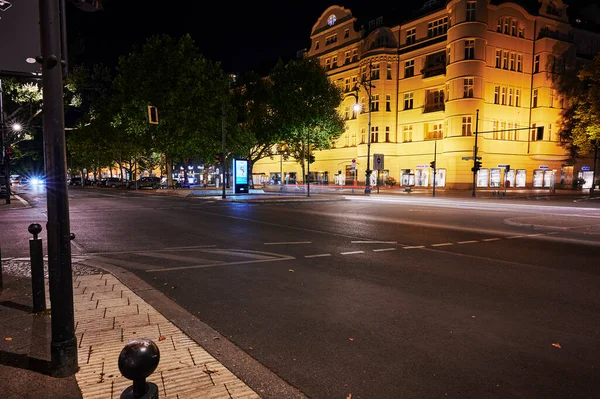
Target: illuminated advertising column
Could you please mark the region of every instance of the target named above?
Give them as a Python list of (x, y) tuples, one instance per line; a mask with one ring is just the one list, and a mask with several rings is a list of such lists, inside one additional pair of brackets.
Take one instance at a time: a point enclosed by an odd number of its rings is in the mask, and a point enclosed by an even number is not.
[(233, 178), (234, 186), (234, 193), (248, 193), (248, 161), (244, 159), (234, 159), (234, 174)]

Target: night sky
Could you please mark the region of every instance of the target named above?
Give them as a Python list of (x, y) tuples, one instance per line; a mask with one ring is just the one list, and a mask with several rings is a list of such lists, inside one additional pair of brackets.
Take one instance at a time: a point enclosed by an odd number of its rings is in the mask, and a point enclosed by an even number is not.
[[(380, 15), (389, 15), (390, 9), (396, 16), (406, 13), (409, 6), (402, 2), (383, 4), (357, 0), (347, 1), (302, 0), (298, 2), (218, 1), (209, 2), (197, 0), (170, 1), (164, 0), (103, 0), (104, 10), (93, 13), (85, 13), (68, 4), (67, 13), (71, 63), (102, 63), (110, 67), (115, 67), (119, 56), (128, 54), (136, 42), (141, 44), (151, 35), (163, 33), (175, 36), (189, 33), (204, 56), (214, 61), (219, 61), (225, 72), (241, 73), (251, 69), (264, 75), (273, 67), (279, 58), (286, 60), (295, 56), (296, 52), (310, 45), (310, 32), (318, 17), (331, 5), (340, 5), (351, 9), (354, 16), (360, 19), (370, 19)], [(595, 0), (569, 0), (568, 4), (593, 2)], [(408, 4), (420, 6), (424, 1), (418, 0)]]
[[(69, 4), (67, 13), (69, 41), (75, 54), (71, 55), (72, 60), (90, 64), (100, 62), (108, 66), (115, 67), (119, 56), (128, 54), (136, 43), (143, 43), (147, 37), (162, 33), (177, 36), (189, 33), (204, 56), (214, 61), (219, 61), (225, 71), (239, 73), (250, 70), (266, 73), (275, 64), (279, 57), (286, 59), (294, 57), (297, 51), (310, 45), (310, 32), (318, 17), (331, 5), (337, 4), (351, 9), (355, 15), (363, 6), (361, 1), (344, 1), (338, 2), (311, 0), (305, 0), (296, 4), (289, 2), (235, 2), (221, 1), (209, 2), (193, 0), (178, 1), (138, 0), (104, 0), (104, 10), (93, 13), (84, 13)], [(83, 50), (78, 46), (81, 37), (83, 41)]]

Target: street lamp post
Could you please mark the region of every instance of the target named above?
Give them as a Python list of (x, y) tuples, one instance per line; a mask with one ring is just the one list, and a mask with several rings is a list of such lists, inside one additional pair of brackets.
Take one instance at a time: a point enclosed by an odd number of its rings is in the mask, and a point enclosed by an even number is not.
[(370, 62), (369, 75), (369, 79), (364, 79), (356, 85), (355, 89), (356, 93), (351, 93), (356, 99), (356, 103), (353, 109), (356, 111), (361, 110), (361, 106), (358, 102), (358, 95), (359, 87), (363, 87), (368, 95), (368, 120), (367, 143), (367, 167), (365, 173), (366, 180), (365, 181), (365, 194), (370, 194), (371, 192), (370, 177), (371, 179), (370, 160), (371, 134), (371, 121), (372, 99), (372, 89), (375, 88), (371, 81), (372, 80), (371, 71), (372, 66)]
[(11, 201), (10, 198), (11, 194), (10, 179), (10, 157), (8, 151), (8, 145), (7, 141), (5, 137), (5, 127), (3, 103), (3, 99), (2, 82), (0, 78), (0, 142), (1, 160), (4, 168), (4, 172), (6, 185), (6, 196), (5, 203), (10, 205)]
[(593, 141), (594, 149), (594, 159), (593, 164), (592, 181), (592, 185), (590, 189), (590, 194), (589, 192), (590, 197), (594, 197), (594, 191), (596, 179), (597, 156), (598, 148), (598, 139), (594, 139)]

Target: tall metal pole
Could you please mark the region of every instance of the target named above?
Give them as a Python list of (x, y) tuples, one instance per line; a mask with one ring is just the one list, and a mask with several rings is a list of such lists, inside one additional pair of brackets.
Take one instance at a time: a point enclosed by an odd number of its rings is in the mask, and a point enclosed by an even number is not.
[(433, 191), (432, 196), (435, 197), (436, 185), (436, 181), (437, 165), (436, 161), (437, 153), (437, 140), (435, 140), (434, 143), (434, 158), (433, 163), (434, 161), (433, 176)]
[(371, 134), (371, 109), (372, 103), (370, 81), (369, 83), (369, 87), (367, 91), (368, 97), (369, 97), (368, 102), (368, 121), (367, 144), (367, 167), (366, 171), (365, 194), (370, 194), (371, 192), (370, 177), (371, 179), (370, 160)]
[(472, 190), (472, 196), (475, 197), (476, 195), (476, 185), (477, 167), (476, 169), (477, 161), (477, 155), (478, 149), (477, 145), (478, 139), (478, 127), (479, 109), (476, 110), (475, 137), (475, 142), (473, 152), (473, 167)]
[(4, 117), (3, 98), (2, 81), (0, 78), (0, 147), (1, 155), (0, 160), (3, 165), (4, 169), (5, 180), (6, 186), (6, 196), (5, 203), (10, 205), (11, 201), (10, 198), (11, 194), (10, 179), (10, 157), (7, 150), (9, 146), (5, 137), (5, 122)]
[(47, 180), (47, 242), (50, 298), (52, 311), (51, 324), (52, 335), (51, 350), (51, 374), (56, 377), (64, 377), (75, 374), (78, 370), (77, 353), (77, 343), (74, 330), (73, 288), (72, 275), (69, 209), (67, 187), (66, 150), (64, 125), (63, 84), (61, 62), (61, 35), (59, 13), (59, 0), (39, 0), (42, 74), (43, 90), (43, 133), (45, 149), (45, 165)]
[(307, 177), (306, 175), (307, 183), (307, 197), (310, 197), (310, 129), (311, 128), (307, 129), (307, 140), (308, 144), (307, 149)]
[(225, 154), (226, 153), (225, 148), (225, 104), (223, 101), (222, 106), (222, 140), (221, 155), (222, 171), (223, 175), (222, 188), (222, 199), (226, 199), (226, 186), (225, 182), (226, 176), (225, 167), (226, 163)]
[(590, 197), (594, 197), (594, 190), (596, 178), (597, 157), (598, 145), (598, 139), (594, 139), (594, 157), (593, 168), (592, 181), (592, 185), (590, 189)]

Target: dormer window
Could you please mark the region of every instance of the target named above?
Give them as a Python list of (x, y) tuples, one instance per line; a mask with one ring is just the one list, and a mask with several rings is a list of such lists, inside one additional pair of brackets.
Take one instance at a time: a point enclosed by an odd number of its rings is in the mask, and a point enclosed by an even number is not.
[(316, 41), (315, 46), (315, 50), (319, 50), (319, 41)]
[(333, 14), (329, 16), (327, 22), (329, 26), (333, 26), (336, 22), (337, 19), (335, 15), (333, 15)]
[(344, 38), (348, 38), (349, 36), (349, 29), (346, 29), (344, 33)]
[(332, 35), (328, 37), (327, 36), (325, 45), (330, 45), (337, 42), (337, 35)]

